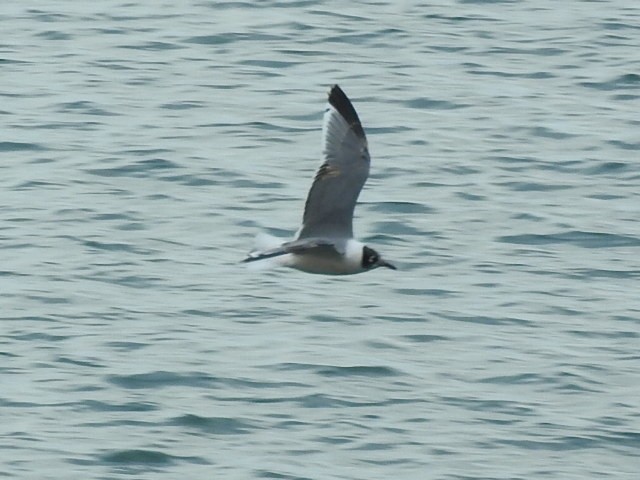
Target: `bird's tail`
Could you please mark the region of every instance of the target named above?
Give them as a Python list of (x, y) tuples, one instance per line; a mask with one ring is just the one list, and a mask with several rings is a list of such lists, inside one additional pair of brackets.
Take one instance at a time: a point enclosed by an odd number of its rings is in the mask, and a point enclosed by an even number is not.
[(269, 250), (276, 248), (280, 246), (284, 243), (284, 240), (269, 234), (261, 232), (256, 237), (254, 241), (254, 247), (252, 251), (253, 252)]

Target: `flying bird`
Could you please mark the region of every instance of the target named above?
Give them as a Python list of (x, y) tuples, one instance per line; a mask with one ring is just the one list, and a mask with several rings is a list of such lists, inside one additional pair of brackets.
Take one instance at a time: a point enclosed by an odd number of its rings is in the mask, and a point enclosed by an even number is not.
[(355, 274), (383, 267), (395, 270), (395, 266), (385, 260), (372, 248), (354, 239), (352, 223), (356, 201), (368, 177), (370, 166), (370, 155), (364, 130), (355, 109), (347, 96), (338, 85), (333, 85), (328, 96), (328, 104), (323, 121), (323, 162), (317, 172), (306, 200), (302, 224), (293, 241), (285, 241), (262, 233), (256, 240), (256, 248), (242, 261), (260, 267), (286, 266), (309, 273), (333, 275)]

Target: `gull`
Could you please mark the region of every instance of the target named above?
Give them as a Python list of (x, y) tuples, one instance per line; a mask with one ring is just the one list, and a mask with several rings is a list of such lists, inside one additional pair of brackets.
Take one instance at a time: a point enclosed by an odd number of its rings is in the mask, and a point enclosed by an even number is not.
[(328, 104), (323, 121), (323, 162), (317, 172), (306, 200), (302, 225), (293, 240), (282, 243), (282, 240), (265, 234), (256, 237), (256, 246), (243, 261), (264, 268), (280, 266), (289, 267), (308, 273), (331, 275), (343, 275), (361, 273), (380, 267), (396, 270), (395, 266), (385, 260), (372, 248), (354, 239), (352, 223), (355, 206), (361, 190), (369, 174), (370, 158), (366, 136), (356, 111), (347, 96), (338, 85), (333, 85), (328, 96)]

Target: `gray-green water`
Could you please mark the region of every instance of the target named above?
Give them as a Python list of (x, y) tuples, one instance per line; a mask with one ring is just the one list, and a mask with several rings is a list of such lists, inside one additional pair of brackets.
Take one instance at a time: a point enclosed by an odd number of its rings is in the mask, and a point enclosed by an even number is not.
[[(639, 44), (640, 7), (636, 1), (263, 2), (5, 2), (0, 8), (0, 439), (0, 477), (22, 479), (385, 479), (636, 479), (640, 468), (640, 273)], [(305, 196), (320, 160), (320, 129), (327, 88), (338, 82), (352, 98), (368, 134), (374, 165), (356, 212), (356, 233), (400, 267), (341, 279), (285, 271), (255, 274), (238, 265), (260, 230), (287, 236), (298, 228)]]

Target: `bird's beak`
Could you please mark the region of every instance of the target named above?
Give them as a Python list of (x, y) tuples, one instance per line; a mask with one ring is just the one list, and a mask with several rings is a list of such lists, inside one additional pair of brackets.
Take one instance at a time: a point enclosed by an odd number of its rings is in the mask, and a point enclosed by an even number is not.
[(397, 267), (390, 263), (383, 260), (380, 260), (379, 262), (379, 266), (388, 268), (393, 270), (397, 270)]

